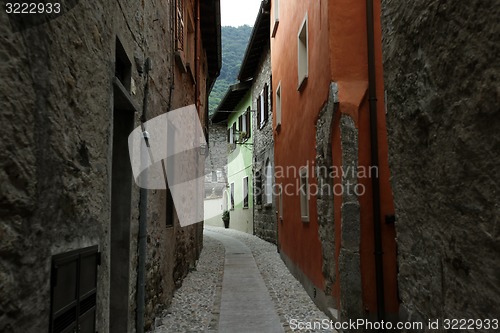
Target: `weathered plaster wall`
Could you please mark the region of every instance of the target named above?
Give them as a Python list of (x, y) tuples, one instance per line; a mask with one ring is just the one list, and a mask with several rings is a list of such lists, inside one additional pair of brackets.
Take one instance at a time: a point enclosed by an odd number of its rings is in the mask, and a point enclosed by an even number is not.
[[(205, 163), (205, 214), (204, 225), (223, 226), (222, 216), (223, 210), (223, 194), (227, 189), (227, 153), (228, 149), (227, 136), (227, 126), (225, 122), (223, 123), (211, 123), (209, 127), (209, 155)], [(212, 174), (214, 171), (217, 176), (216, 182)]]
[[(117, 17), (123, 19), (115, 4), (92, 1), (79, 4), (71, 11), (50, 22), (20, 30), (10, 22), (4, 11), (0, 14), (1, 50), (2, 55), (0, 101), (2, 112), (0, 175), (2, 186), (0, 197), (1, 216), (0, 307), (0, 331), (47, 331), (49, 324), (51, 255), (96, 244), (103, 253), (103, 262), (99, 269), (98, 298), (98, 327), (104, 331), (108, 325), (109, 273), (110, 169), (110, 157), (112, 125), (112, 85), (115, 36), (110, 23)], [(137, 204), (137, 195), (132, 202)], [(133, 77), (138, 78), (136, 70)]]
[[(173, 61), (170, 31), (170, 7), (159, 1), (129, 3), (125, 6), (122, 2), (80, 1), (71, 11), (49, 22), (29, 27), (12, 25), (4, 11), (0, 15), (0, 71), (2, 78), (0, 89), (1, 122), (4, 126), (0, 136), (0, 214), (1, 218), (0, 231), (0, 331), (19, 331), (28, 332), (48, 330), (50, 302), (50, 268), (52, 255), (92, 245), (98, 245), (103, 257), (98, 273), (97, 312), (97, 328), (100, 333), (109, 330), (110, 241), (113, 111), (113, 85), (116, 36), (120, 39), (132, 64), (132, 76), (134, 83), (131, 96), (141, 111), (145, 78), (142, 72), (145, 58), (150, 57), (153, 63), (149, 100), (148, 119), (167, 111), (170, 107), (170, 92), (194, 103), (193, 83), (178, 84), (175, 90), (170, 89), (173, 78)], [(149, 191), (148, 208), (148, 247), (146, 305), (146, 318), (151, 318), (154, 312), (169, 302), (174, 286), (174, 280), (182, 278), (201, 250), (201, 224), (183, 232), (176, 223), (173, 228), (165, 228), (165, 191)], [(132, 184), (130, 239), (128, 332), (135, 331), (136, 277), (139, 188)], [(178, 276), (174, 277), (174, 261), (187, 263), (178, 267)], [(134, 114), (134, 126), (139, 126), (139, 113)]]
[[(316, 159), (316, 120), (328, 98), (330, 79), (329, 63), (325, 64), (324, 59), (328, 59), (328, 32), (327, 1), (303, 1), (295, 2), (279, 1), (280, 21), (274, 38), (271, 39), (271, 55), (273, 90), (274, 93), (281, 81), (282, 115), (280, 131), (274, 131), (275, 170), (288, 170), (276, 176), (276, 183), (290, 190), (283, 197), (283, 223), (280, 222), (278, 228), (280, 251), (295, 264), (298, 269), (294, 271), (303, 275), (299, 280), (307, 279), (309, 284), (314, 285), (317, 290), (323, 290), (324, 284), (322, 261), (322, 251), (318, 233), (318, 216), (315, 196), (311, 196), (309, 203), (309, 222), (301, 222), (300, 199), (297, 183), (299, 180), (298, 171), (301, 167), (312, 166)], [(298, 86), (297, 51), (298, 47), (297, 35), (307, 13), (308, 21), (308, 78), (299, 91)], [(317, 179), (311, 176), (309, 180), (309, 184), (317, 184)], [(276, 103), (273, 96), (273, 110)]]
[[(252, 167), (253, 135), (244, 142), (238, 142), (232, 146), (227, 158), (228, 164), (228, 184), (234, 183), (234, 209), (230, 211), (230, 228), (253, 234), (253, 182)], [(237, 132), (239, 132), (238, 123), (239, 116), (245, 113), (248, 107), (251, 107), (251, 95), (249, 91), (235, 108), (236, 111), (230, 114), (227, 124), (229, 129), (236, 121), (236, 126)], [(243, 208), (243, 178), (248, 176), (248, 208)], [(251, 128), (251, 133), (255, 132), (255, 128)], [(230, 193), (230, 187), (227, 192)]]
[[(377, 315), (377, 292), (374, 238), (373, 178), (378, 177), (379, 186), (381, 243), (383, 255), (383, 278), (386, 319), (393, 319), (398, 312), (396, 246), (394, 225), (386, 222), (386, 217), (394, 214), (393, 199), (390, 183), (384, 97), (381, 40), (380, 1), (373, 1), (374, 73), (375, 106), (376, 114), (378, 166), (372, 170), (373, 160), (371, 146), (371, 109), (369, 101), (369, 64), (367, 42), (368, 27), (366, 20), (366, 2), (353, 2), (346, 0), (339, 0), (329, 4), (329, 38), (331, 73), (332, 81), (337, 84), (339, 104), (338, 109), (342, 116), (335, 119), (332, 131), (334, 168), (342, 173), (349, 173), (349, 169), (356, 170), (357, 176), (355, 181), (346, 177), (337, 177), (343, 179), (334, 179), (335, 186), (343, 184), (343, 193), (334, 197), (335, 230), (336, 234), (335, 247), (339, 257), (337, 280), (333, 288), (335, 297), (340, 297), (340, 303), (350, 303), (345, 308), (340, 304), (343, 319), (363, 316), (374, 320)], [(343, 132), (348, 129), (345, 116), (352, 118), (356, 133), (357, 147), (347, 150), (348, 145)], [(354, 252), (354, 247), (345, 243), (344, 236), (350, 233), (359, 235), (359, 254)], [(342, 251), (353, 255), (351, 259), (359, 261), (359, 268), (355, 265), (346, 265), (345, 256), (341, 256)], [(346, 192), (355, 188), (353, 184), (358, 184), (359, 196), (346, 198)], [(359, 203), (359, 212), (345, 200)], [(361, 287), (359, 283), (359, 275), (361, 275)], [(359, 260), (354, 258), (359, 255)]]
[(223, 183), (227, 182), (227, 154), (228, 150), (227, 145), (227, 125), (224, 123), (212, 123), (209, 127), (209, 157), (206, 161), (205, 168), (207, 175), (213, 171), (219, 171), (218, 181)]
[(388, 124), (391, 168), (396, 208), (396, 224), (399, 256), (399, 290), (401, 301), (401, 316), (410, 320), (422, 320), (442, 318), (489, 318), (500, 313), (500, 260), (500, 233), (498, 196), (500, 185), (498, 166), (500, 162), (500, 138), (497, 133), (500, 126), (499, 100), (500, 46), (499, 7), (497, 1), (435, 1), (423, 0), (403, 3), (398, 1), (382, 0), (385, 78), (388, 100)]
[[(281, 81), (283, 116), (280, 130), (274, 132), (276, 166), (298, 167), (315, 162), (320, 166), (331, 167), (342, 175), (323, 180), (317, 174), (309, 179), (312, 185), (330, 184), (342, 192), (329, 197), (325, 195), (312, 195), (310, 199), (310, 223), (303, 223), (300, 219), (299, 195), (285, 196), (284, 201), (284, 222), (279, 224), (280, 245), (288, 260), (296, 264), (302, 274), (326, 294), (328, 300), (340, 313), (342, 320), (359, 317), (374, 317), (377, 312), (374, 245), (372, 176), (358, 174), (357, 166), (369, 170), (372, 160), (370, 145), (370, 113), (368, 99), (368, 65), (366, 3), (346, 0), (313, 2), (280, 2), (280, 21), (271, 44), (273, 91)], [(374, 0), (375, 77), (378, 138), (378, 174), (380, 181), (380, 214), (382, 235), (385, 306), (386, 313), (392, 318), (398, 311), (395, 234), (394, 225), (385, 223), (385, 217), (393, 214), (392, 191), (390, 186), (384, 111), (380, 16), (380, 3)], [(307, 14), (308, 27), (308, 77), (306, 83), (298, 89), (297, 70), (297, 32)], [(358, 196), (344, 197), (345, 192), (353, 189), (354, 184), (359, 184), (363, 192)], [(355, 170), (357, 179), (348, 179), (341, 174), (347, 168)], [(292, 175), (276, 181), (286, 186), (297, 180)], [(337, 98), (329, 98), (331, 86), (336, 87)], [(349, 142), (355, 136), (345, 134), (356, 132), (355, 142)], [(355, 146), (346, 151), (347, 144)], [(333, 316), (340, 314), (333, 310)]]

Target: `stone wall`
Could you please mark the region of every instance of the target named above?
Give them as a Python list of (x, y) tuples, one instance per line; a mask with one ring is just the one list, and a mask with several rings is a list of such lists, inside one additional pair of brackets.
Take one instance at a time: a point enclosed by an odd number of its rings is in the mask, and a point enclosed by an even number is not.
[[(253, 144), (254, 166), (254, 192), (259, 190), (256, 185), (256, 173), (260, 171), (263, 181), (265, 178), (265, 172), (266, 162), (269, 160), (274, 171), (274, 152), (273, 129), (273, 120), (272, 101), (274, 97), (274, 93), (271, 86), (271, 69), (270, 52), (267, 50), (263, 53), (260, 65), (256, 72), (257, 74), (252, 87), (252, 110), (257, 110), (257, 99), (265, 84), (267, 83), (269, 87), (269, 113), (267, 122), (260, 130), (257, 124), (257, 117), (256, 112), (252, 114), (253, 124)], [(263, 205), (254, 205), (254, 229), (257, 236), (265, 240), (277, 244), (276, 208), (276, 199), (273, 195), (272, 204), (264, 204), (264, 194), (263, 196)], [(273, 177), (273, 185), (274, 183), (274, 175)]]
[[(340, 316), (341, 320), (364, 318), (364, 317), (360, 249), (361, 232), (360, 217), (360, 204), (358, 195), (347, 190), (342, 192), (341, 221), (341, 226), (340, 230), (341, 238), (340, 251), (338, 259), (340, 286)], [(354, 121), (349, 115), (342, 114), (340, 118), (339, 126), (341, 134), (342, 164), (343, 170), (349, 170), (349, 167), (358, 168), (359, 145), (358, 130)], [(342, 184), (346, 190), (350, 185), (354, 188), (358, 183), (358, 175), (347, 172), (342, 177)]]
[[(205, 197), (216, 198), (222, 197), (222, 193), (227, 184), (227, 126), (225, 122), (224, 123), (210, 124), (209, 129), (209, 139), (208, 143), (209, 149), (209, 154), (205, 162)], [(216, 179), (213, 177), (212, 173), (215, 173)]]
[[(79, 1), (71, 10), (52, 20), (34, 25), (11, 20), (3, 11), (0, 15), (0, 55), (2, 59), (0, 91), (1, 122), (4, 126), (0, 135), (0, 217), (0, 332), (48, 331), (50, 302), (51, 259), (53, 255), (98, 244), (102, 261), (98, 271), (97, 310), (97, 331), (108, 332), (110, 323), (111, 235), (113, 231), (111, 220), (114, 118), (120, 109), (113, 97), (113, 79), (115, 75), (115, 46), (118, 38), (131, 65), (130, 98), (137, 107), (130, 115), (133, 127), (139, 126), (139, 117), (142, 110), (145, 83), (144, 60), (149, 57), (152, 61), (148, 114), (149, 119), (179, 105), (186, 99), (185, 105), (194, 103), (193, 84), (184, 76), (177, 74), (175, 89), (173, 85), (175, 72), (171, 31), (171, 9), (165, 1), (131, 2)], [(165, 191), (148, 191), (148, 212), (146, 318), (152, 318), (153, 314), (168, 303), (175, 286), (193, 265), (201, 249), (201, 224), (181, 230), (177, 222), (170, 228), (166, 228)], [(129, 244), (122, 247), (130, 255), (123, 265), (124, 272), (128, 271), (128, 290), (124, 290), (128, 305), (126, 318), (122, 318), (128, 332), (135, 332), (139, 189), (130, 178), (131, 188), (129, 208), (131, 218), (122, 222)], [(128, 162), (121, 160), (125, 168)], [(146, 320), (147, 328), (152, 320)]]
[(209, 159), (206, 164), (206, 170), (209, 171), (219, 170), (223, 173), (223, 177), (222, 181), (227, 182), (227, 123), (212, 123), (209, 127), (209, 144), (210, 154)]
[(498, 194), (500, 187), (498, 168), (500, 163), (499, 110), (500, 92), (498, 85), (500, 78), (500, 27), (498, 20), (500, 9), (495, 0), (476, 0), (463, 2), (422, 0), (411, 2), (382, 0), (382, 9), (384, 66), (388, 111), (389, 152), (395, 203), (399, 269), (400, 312), (403, 319), (420, 320), (451, 318), (493, 318), (500, 312), (500, 231)]
[(316, 166), (317, 170), (323, 170), (317, 173), (318, 185), (322, 190), (318, 191), (317, 200), (318, 222), (318, 235), (321, 243), (322, 253), (322, 269), (325, 283), (324, 288), (324, 293), (331, 296), (333, 285), (336, 280), (335, 239), (334, 202), (334, 195), (331, 190), (333, 187), (333, 178), (324, 170), (332, 170), (332, 129), (335, 116), (338, 111), (338, 88), (336, 83), (332, 82), (330, 85), (328, 101), (322, 109), (316, 123)]
[[(228, 147), (227, 138), (227, 126), (224, 121), (223, 123), (211, 123), (209, 127), (209, 155), (205, 163), (205, 220), (204, 225), (223, 226), (222, 216), (223, 210), (228, 208), (224, 206), (223, 196), (227, 186), (227, 151)], [(215, 173), (216, 178), (212, 174)]]

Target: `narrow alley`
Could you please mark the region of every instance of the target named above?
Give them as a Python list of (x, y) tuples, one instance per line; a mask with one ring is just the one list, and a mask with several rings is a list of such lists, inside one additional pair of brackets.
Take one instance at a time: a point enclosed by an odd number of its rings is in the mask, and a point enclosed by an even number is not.
[(500, 44), (500, 0), (361, 0), (152, 0), (144, 1), (107, 0), (8, 1), (0, 12), (0, 282), (0, 333), (282, 333), (287, 332), (395, 333), (500, 332)]
[[(217, 227), (205, 226), (203, 248), (197, 267), (187, 275), (183, 282), (182, 287), (176, 291), (171, 304), (154, 323), (154, 333), (185, 332), (291, 332), (301, 325), (305, 328), (309, 323), (324, 327), (331, 321), (314, 303), (301, 285), (291, 274), (276, 251), (276, 246), (252, 235), (231, 229)], [(304, 329), (300, 332), (337, 332), (330, 329)]]

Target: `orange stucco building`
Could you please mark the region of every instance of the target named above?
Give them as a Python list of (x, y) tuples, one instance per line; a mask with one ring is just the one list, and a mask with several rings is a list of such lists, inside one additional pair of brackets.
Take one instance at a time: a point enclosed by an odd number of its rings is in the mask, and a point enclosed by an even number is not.
[(274, 143), (275, 147), (275, 173), (280, 254), (290, 269), (303, 284), (313, 299), (333, 316), (341, 320), (351, 318), (390, 319), (396, 317), (398, 310), (396, 249), (392, 192), (389, 181), (388, 152), (386, 133), (379, 1), (320, 0), (314, 1), (296, 1), (272, 0), (271, 15), (271, 47)]

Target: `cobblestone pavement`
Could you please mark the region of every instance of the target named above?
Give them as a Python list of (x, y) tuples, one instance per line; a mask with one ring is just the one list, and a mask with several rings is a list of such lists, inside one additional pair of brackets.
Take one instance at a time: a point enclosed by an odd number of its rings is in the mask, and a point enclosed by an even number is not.
[[(188, 332), (217, 332), (224, 266), (224, 246), (218, 241), (209, 236), (209, 232), (204, 232), (204, 247), (195, 270), (189, 273), (182, 285), (175, 293), (171, 306), (156, 319), (153, 333)], [(318, 324), (329, 319), (323, 312), (318, 309), (300, 284), (290, 273), (277, 252), (275, 245), (264, 241), (255, 236), (229, 229), (205, 226), (205, 229), (238, 239), (250, 248), (272, 299), (285, 332), (332, 332), (332, 330), (302, 330), (294, 329), (293, 319), (303, 322), (314, 323)]]

